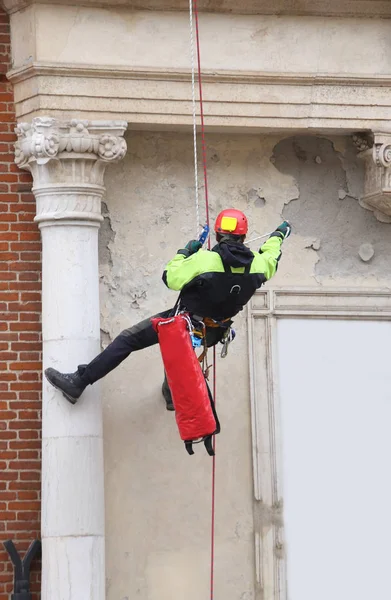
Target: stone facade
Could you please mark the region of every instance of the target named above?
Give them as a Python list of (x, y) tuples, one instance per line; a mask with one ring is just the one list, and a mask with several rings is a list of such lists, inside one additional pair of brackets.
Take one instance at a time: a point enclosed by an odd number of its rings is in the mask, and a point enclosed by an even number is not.
[[(390, 98), (391, 64), (387, 52), (390, 34), (389, 2), (344, 2), (297, 2), (281, 13), (276, 2), (246, 0), (239, 15), (228, 0), (215, 7), (212, 2), (203, 3), (200, 17), (211, 219), (223, 208), (232, 205), (245, 211), (250, 220), (250, 239), (273, 229), (283, 218), (290, 218), (295, 232), (284, 246), (284, 255), (275, 279), (235, 321), (239, 333), (226, 360), (217, 359), (217, 403), (223, 430), (218, 439), (215, 592), (229, 600), (285, 600), (285, 561), (283, 497), (277, 480), (279, 435), (276, 428), (278, 377), (273, 370), (276, 319), (283, 315), (335, 315), (362, 318), (389, 318), (387, 298), (391, 283), (389, 272), (390, 182)], [(99, 350), (99, 315), (102, 347), (124, 328), (174, 304), (176, 295), (162, 287), (161, 272), (176, 250), (196, 235), (206, 216), (202, 207), (200, 224), (195, 215), (188, 15), (182, 2), (87, 2), (81, 8), (58, 2), (5, 0), (12, 26), (12, 65), (7, 75), (14, 86), (17, 127), (16, 164), (31, 172), (43, 247), (43, 362), (67, 371), (88, 360)], [(68, 406), (57, 392), (44, 383), (43, 406), (43, 462), (42, 478), (43, 600), (120, 599), (167, 600), (185, 595), (192, 600), (208, 594), (210, 550), (210, 459), (200, 451), (190, 460), (176, 435), (174, 418), (165, 411), (161, 395), (162, 367), (157, 347), (131, 357), (105, 380), (89, 389), (77, 407)]]

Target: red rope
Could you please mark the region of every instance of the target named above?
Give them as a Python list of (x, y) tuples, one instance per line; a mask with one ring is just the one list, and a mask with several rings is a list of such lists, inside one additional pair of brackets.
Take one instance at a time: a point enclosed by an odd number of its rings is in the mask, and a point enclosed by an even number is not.
[[(210, 600), (213, 600), (214, 596), (214, 573), (215, 551), (215, 504), (216, 470), (216, 459), (215, 454), (212, 458), (212, 495), (211, 518), (211, 557), (210, 580)], [(213, 351), (213, 398), (216, 403), (216, 350), (214, 346)], [(216, 450), (215, 435), (213, 441), (213, 449)]]
[[(209, 202), (208, 186), (207, 165), (205, 134), (205, 128), (203, 104), (202, 80), (201, 67), (200, 43), (199, 34), (199, 24), (198, 13), (197, 0), (193, 0), (194, 13), (195, 19), (196, 40), (197, 54), (198, 73), (199, 93), (200, 115), (201, 127), (202, 155), (205, 193), (206, 215), (206, 221), (208, 226), (210, 227)], [(210, 250), (210, 235), (208, 241), (208, 247)]]
[[(209, 228), (210, 226), (209, 201), (208, 187), (207, 162), (205, 136), (205, 125), (203, 105), (201, 62), (198, 13), (197, 0), (193, 0), (193, 4), (195, 21), (198, 72), (199, 94), (201, 129), (202, 151), (202, 155), (204, 179), (206, 213), (206, 221)], [(214, 573), (215, 551), (215, 504), (216, 470), (216, 460), (214, 455), (212, 461), (212, 495), (211, 518), (211, 554), (210, 577), (210, 600), (214, 599)], [(214, 346), (213, 351), (213, 398), (216, 403), (216, 350)], [(208, 241), (208, 249), (212, 248), (211, 247), (210, 235)], [(214, 451), (216, 446), (215, 436), (213, 439), (213, 445)]]

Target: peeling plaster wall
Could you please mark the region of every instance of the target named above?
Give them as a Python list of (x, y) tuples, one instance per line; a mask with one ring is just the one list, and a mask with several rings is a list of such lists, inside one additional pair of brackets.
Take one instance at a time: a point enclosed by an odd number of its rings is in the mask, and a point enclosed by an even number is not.
[[(357, 201), (363, 187), (363, 165), (357, 157), (354, 147), (348, 138), (334, 140), (339, 147), (335, 147), (331, 140), (318, 137), (294, 137), (280, 141), (274, 148), (272, 159), (274, 166), (282, 173), (291, 175), (297, 183), (299, 194), (298, 198), (284, 207), (283, 216), (292, 222), (296, 234), (302, 238), (308, 238), (309, 242), (304, 246), (317, 251), (317, 262), (313, 273), (319, 283), (345, 285), (357, 284), (368, 285), (379, 285), (390, 283), (390, 267), (389, 254), (391, 246), (390, 234), (391, 230), (389, 224), (379, 223), (370, 212), (360, 209)], [(373, 250), (373, 257), (367, 261), (362, 250), (366, 244)]]
[[(209, 562), (211, 460), (200, 446), (192, 458), (187, 456), (178, 437), (173, 414), (166, 411), (160, 392), (163, 370), (157, 346), (135, 354), (104, 379), (107, 540), (107, 600), (134, 598), (145, 600), (169, 600), (182, 597), (193, 600), (208, 596)], [(247, 212), (250, 223), (249, 239), (272, 229), (288, 216), (293, 221), (294, 233), (285, 245), (278, 273), (270, 286), (318, 286), (325, 283), (348, 287), (356, 285), (382, 287), (391, 285), (386, 263), (391, 249), (389, 225), (381, 224), (355, 200), (361, 189), (363, 171), (348, 138), (327, 139), (209, 135), (208, 140), (209, 183), (212, 220), (221, 208), (233, 205)], [(191, 135), (132, 133), (128, 139), (129, 151), (124, 161), (108, 170), (104, 226), (101, 231), (101, 309), (103, 346), (124, 328), (174, 304), (177, 294), (166, 289), (160, 279), (165, 263), (196, 233), (192, 141)], [(218, 358), (218, 409), (223, 431), (217, 439), (216, 594), (227, 600), (251, 600), (259, 596), (254, 590), (253, 507), (248, 362), (246, 321), (244, 314), (235, 320), (238, 335), (225, 361)], [(367, 264), (358, 257), (358, 247), (365, 242), (372, 242), (376, 254)]]

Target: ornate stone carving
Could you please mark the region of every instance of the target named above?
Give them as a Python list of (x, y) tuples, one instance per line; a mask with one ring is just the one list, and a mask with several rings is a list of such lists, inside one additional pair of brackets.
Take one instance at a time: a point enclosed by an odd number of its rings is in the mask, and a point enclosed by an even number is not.
[(88, 221), (97, 226), (102, 220), (100, 212), (101, 199), (105, 190), (103, 179), (104, 172), (107, 165), (123, 158), (126, 152), (126, 143), (122, 136), (127, 126), (126, 122), (108, 121), (91, 121), (76, 119), (64, 122), (48, 117), (37, 117), (30, 123), (20, 123), (15, 130), (18, 137), (15, 147), (15, 161), (20, 167), (30, 171), (33, 175), (34, 181), (33, 189), (37, 203), (37, 215), (35, 219), (41, 226), (50, 225), (68, 220)]
[(359, 155), (365, 162), (365, 170), (364, 193), (359, 202), (362, 207), (374, 212), (375, 217), (381, 222), (391, 223), (391, 133), (383, 133), (375, 132), (373, 135), (373, 147), (369, 146), (362, 151)]
[(373, 151), (373, 158), (375, 162), (379, 167), (383, 167), (387, 168), (391, 166), (391, 134), (390, 136), (390, 143), (382, 143), (374, 144)]
[[(31, 123), (20, 123), (15, 130), (19, 140), (15, 143), (15, 161), (23, 169), (31, 160), (43, 165), (63, 152), (92, 154), (104, 161), (110, 162), (122, 159), (126, 152), (126, 143), (122, 136), (126, 128), (126, 122), (92, 122), (74, 119), (69, 122), (61, 122), (49, 117), (35, 117)], [(99, 133), (101, 129), (106, 129), (105, 133)], [(93, 132), (97, 127), (99, 132)]]
[(100, 157), (105, 160), (114, 160), (121, 159), (125, 156), (126, 150), (126, 143), (124, 139), (120, 138), (110, 135), (105, 134), (100, 137), (99, 141), (99, 145), (98, 152)]
[(359, 151), (360, 152), (367, 150), (373, 146), (373, 141), (369, 135), (370, 134), (364, 133), (357, 133), (352, 136), (352, 140), (354, 144)]
[(53, 119), (46, 118), (38, 118), (33, 120), (38, 122), (34, 131), (32, 129), (32, 125), (28, 123), (22, 123), (16, 127), (15, 132), (18, 136), (18, 140), (15, 145), (15, 161), (21, 168), (27, 162), (30, 156), (34, 156), (41, 164), (56, 156), (59, 150), (59, 133), (56, 131), (45, 132), (45, 128), (51, 127)]

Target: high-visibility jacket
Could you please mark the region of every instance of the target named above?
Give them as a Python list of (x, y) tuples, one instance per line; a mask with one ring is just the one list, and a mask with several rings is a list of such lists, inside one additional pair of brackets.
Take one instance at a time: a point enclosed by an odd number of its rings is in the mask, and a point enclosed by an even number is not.
[(281, 253), (282, 235), (276, 231), (262, 246), (258, 252), (253, 252), (242, 243), (222, 241), (209, 251), (201, 249), (197, 252), (189, 256), (187, 250), (179, 250), (175, 256), (167, 265), (163, 275), (163, 280), (169, 289), (181, 291), (181, 303), (190, 313), (218, 320), (228, 319), (236, 315), (244, 307), (258, 288), (276, 273)]

